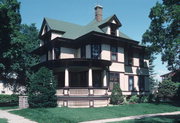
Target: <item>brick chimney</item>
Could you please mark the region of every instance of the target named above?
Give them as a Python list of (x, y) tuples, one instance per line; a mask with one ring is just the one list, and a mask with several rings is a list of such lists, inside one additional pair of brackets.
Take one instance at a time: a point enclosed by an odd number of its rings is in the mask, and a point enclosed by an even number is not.
[(95, 8), (95, 18), (98, 22), (102, 21), (102, 13), (103, 7), (99, 5), (96, 5)]

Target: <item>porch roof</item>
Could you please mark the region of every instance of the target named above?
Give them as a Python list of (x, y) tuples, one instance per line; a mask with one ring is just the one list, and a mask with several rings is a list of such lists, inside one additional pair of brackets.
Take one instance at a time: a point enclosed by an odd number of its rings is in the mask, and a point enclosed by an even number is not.
[(65, 68), (66, 67), (79, 66), (94, 67), (106, 67), (111, 65), (113, 63), (110, 61), (105, 60), (93, 59), (77, 58), (72, 58), (68, 59), (65, 59), (51, 60), (40, 63), (32, 67), (33, 70), (36, 70), (41, 67), (44, 66), (50, 69), (61, 67)]

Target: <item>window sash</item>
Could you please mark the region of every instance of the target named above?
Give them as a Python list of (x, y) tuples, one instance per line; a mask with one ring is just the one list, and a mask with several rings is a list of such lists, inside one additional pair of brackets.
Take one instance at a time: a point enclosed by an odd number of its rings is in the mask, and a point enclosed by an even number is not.
[(92, 44), (91, 47), (91, 58), (96, 59), (100, 59), (101, 47), (101, 45), (99, 44)]
[(133, 91), (134, 89), (134, 80), (133, 76), (129, 76), (129, 91)]

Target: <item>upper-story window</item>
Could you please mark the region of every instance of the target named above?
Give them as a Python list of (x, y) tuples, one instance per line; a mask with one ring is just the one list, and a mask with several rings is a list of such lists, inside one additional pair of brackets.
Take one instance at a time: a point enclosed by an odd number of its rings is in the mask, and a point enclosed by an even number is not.
[(125, 50), (125, 64), (131, 66), (133, 65), (133, 52), (131, 48), (129, 48)]
[(86, 46), (85, 45), (81, 47), (81, 58), (86, 58)]
[(54, 48), (55, 55), (55, 59), (59, 59), (60, 55), (60, 48)]
[(112, 35), (116, 36), (116, 32), (117, 28), (116, 25), (112, 24), (111, 24), (110, 28), (111, 26), (111, 35)]
[(101, 49), (101, 45), (99, 44), (92, 44), (91, 47), (91, 58), (94, 59), (100, 59)]
[(117, 59), (118, 56), (118, 52), (117, 54), (118, 51), (118, 48), (115, 46), (111, 46), (111, 60), (113, 61), (117, 61), (118, 57)]
[(144, 55), (145, 54), (141, 53), (139, 55), (139, 61), (140, 67), (144, 67)]

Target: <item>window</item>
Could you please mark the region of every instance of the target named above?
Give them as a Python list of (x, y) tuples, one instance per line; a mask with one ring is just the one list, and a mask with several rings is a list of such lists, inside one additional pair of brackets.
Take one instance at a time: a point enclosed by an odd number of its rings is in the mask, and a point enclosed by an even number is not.
[(94, 59), (100, 59), (101, 47), (101, 45), (99, 44), (92, 44), (91, 47), (91, 58)]
[(145, 77), (143, 76), (139, 76), (139, 91), (144, 91), (145, 89)]
[(86, 58), (86, 46), (82, 46), (81, 49), (81, 58)]
[(54, 48), (55, 55), (55, 59), (59, 59), (60, 53), (60, 48)]
[(112, 24), (111, 25), (111, 35), (117, 36), (116, 35), (116, 29), (117, 29), (116, 25)]
[(114, 85), (114, 84), (119, 83), (120, 78), (119, 77), (119, 73), (113, 72), (110, 73), (110, 78), (109, 89), (112, 90)]
[(134, 89), (134, 80), (133, 76), (129, 76), (129, 91), (133, 91)]
[(117, 54), (118, 48), (114, 46), (111, 46), (111, 60), (113, 61), (117, 61)]
[(131, 66), (133, 65), (133, 53), (132, 48), (129, 48), (125, 50), (125, 64)]
[(139, 55), (140, 57), (139, 61), (140, 67), (144, 67), (144, 53), (142, 51)]

